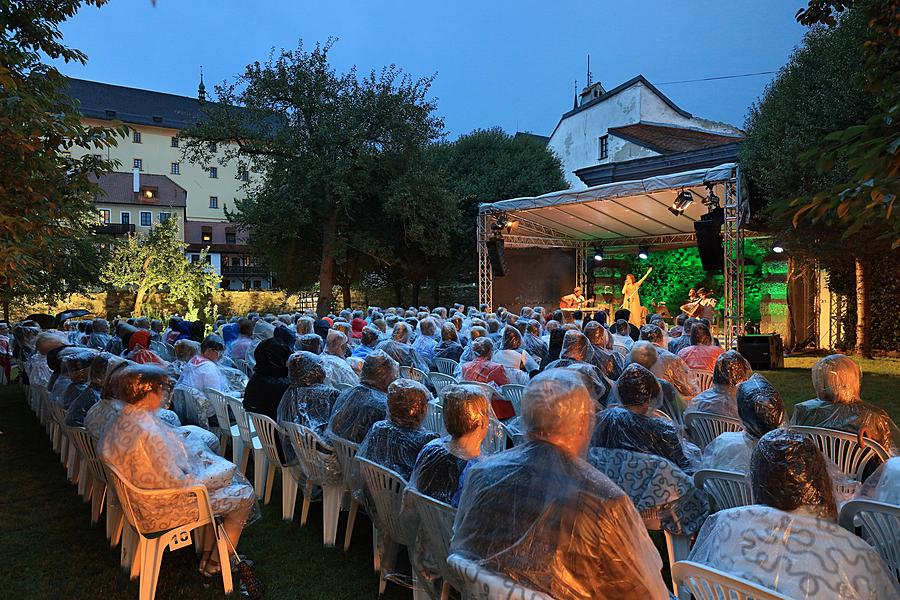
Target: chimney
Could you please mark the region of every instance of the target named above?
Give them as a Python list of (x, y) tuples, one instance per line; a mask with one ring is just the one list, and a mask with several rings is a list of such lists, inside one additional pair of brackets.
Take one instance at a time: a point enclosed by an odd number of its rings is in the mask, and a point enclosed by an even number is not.
[(600, 82), (596, 82), (584, 88), (580, 94), (580, 105), (583, 105), (592, 100), (603, 95), (605, 90)]
[(140, 193), (140, 168), (133, 168), (133, 193)]

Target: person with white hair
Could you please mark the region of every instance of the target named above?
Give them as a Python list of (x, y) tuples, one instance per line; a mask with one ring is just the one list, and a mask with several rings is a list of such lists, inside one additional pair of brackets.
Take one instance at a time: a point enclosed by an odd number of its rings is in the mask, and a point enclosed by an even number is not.
[(418, 323), (419, 334), (412, 345), (413, 349), (418, 353), (422, 360), (431, 365), (433, 362), (435, 350), (438, 343), (436, 339), (437, 328), (434, 320), (429, 316)]
[(753, 372), (749, 362), (735, 350), (730, 350), (718, 356), (713, 370), (712, 387), (696, 395), (689, 403), (685, 411), (686, 413), (697, 412), (705, 412), (735, 418), (739, 418), (738, 406), (736, 400), (737, 391), (740, 384), (746, 381), (752, 376)]
[(326, 373), (326, 383), (332, 386), (343, 384), (354, 386), (359, 383), (359, 378), (346, 359), (349, 341), (347, 336), (336, 329), (330, 329), (327, 335), (325, 351), (321, 355), (322, 363)]
[(450, 547), (450, 552), (559, 600), (668, 599), (669, 595), (661, 575), (662, 562), (635, 507), (622, 490), (585, 460), (595, 420), (595, 405), (578, 374), (566, 369), (555, 369), (536, 376), (526, 390), (522, 402), (522, 420), (526, 441), (510, 450), (484, 458), (467, 469)]
[(357, 444), (362, 442), (373, 424), (384, 419), (387, 413), (387, 391), (390, 384), (399, 377), (399, 364), (383, 351), (375, 350), (365, 358), (359, 385), (341, 393), (335, 402), (325, 434), (326, 439), (342, 438)]

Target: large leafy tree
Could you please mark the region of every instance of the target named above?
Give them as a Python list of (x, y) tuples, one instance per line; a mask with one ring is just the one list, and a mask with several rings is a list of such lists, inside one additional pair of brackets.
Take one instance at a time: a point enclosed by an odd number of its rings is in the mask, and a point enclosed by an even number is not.
[[(114, 144), (124, 128), (97, 128), (82, 124), (76, 103), (67, 95), (65, 80), (57, 69), (43, 62), (45, 57), (80, 63), (87, 61), (84, 54), (63, 44), (58, 26), (85, 5), (102, 6), (106, 0), (48, 0), (41, 2), (22, 0), (0, 1), (0, 176), (0, 297), (8, 314), (8, 303), (13, 300), (51, 300), (96, 281), (100, 244), (92, 229), (98, 222), (92, 203), (96, 189), (91, 179), (113, 168), (113, 164), (95, 157)], [(91, 149), (81, 158), (73, 158), (69, 151), (75, 147)]]
[(427, 96), (432, 79), (414, 79), (393, 65), (361, 77), (353, 70), (339, 75), (327, 61), (332, 41), (308, 51), (300, 44), (297, 49), (277, 51), (268, 61), (251, 63), (234, 82), (216, 87), (217, 103), (207, 103), (204, 119), (186, 132), (186, 152), (193, 160), (212, 161), (211, 142), (229, 142), (220, 148), (219, 160), (243, 162), (262, 175), (246, 188), (246, 197), (238, 200), (228, 217), (248, 231), (252, 245), (259, 250), (283, 287), (295, 289), (319, 283), (319, 313), (330, 310), (333, 284), (343, 285), (345, 303), (349, 302), (349, 284), (365, 270), (406, 260), (410, 252), (423, 251), (448, 236), (442, 214), (455, 211), (451, 199), (428, 189), (428, 172), (421, 169), (424, 148), (442, 135), (443, 123), (433, 113), (435, 105)]
[(205, 261), (206, 253), (202, 251), (199, 262), (189, 262), (185, 254), (186, 244), (182, 241), (177, 219), (171, 218), (155, 226), (147, 236), (130, 235), (125, 241), (114, 246), (101, 273), (101, 280), (112, 288), (131, 291), (135, 294), (132, 316), (141, 316), (146, 296), (153, 291), (166, 291), (168, 300), (172, 302), (185, 301), (188, 307), (188, 313), (192, 312), (203, 298), (210, 295), (218, 287), (220, 279), (210, 264)]

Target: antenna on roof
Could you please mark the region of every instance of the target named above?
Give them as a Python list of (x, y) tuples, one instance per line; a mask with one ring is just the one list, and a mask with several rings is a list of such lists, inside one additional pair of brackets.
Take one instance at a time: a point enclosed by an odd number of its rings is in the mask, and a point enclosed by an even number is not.
[(590, 56), (588, 53), (587, 58), (587, 83), (586, 87), (590, 87), (592, 83), (592, 74), (590, 68)]

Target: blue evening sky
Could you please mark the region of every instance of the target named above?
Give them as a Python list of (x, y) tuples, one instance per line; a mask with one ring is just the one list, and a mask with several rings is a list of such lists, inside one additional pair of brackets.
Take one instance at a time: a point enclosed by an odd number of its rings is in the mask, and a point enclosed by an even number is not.
[(355, 64), (362, 72), (394, 63), (415, 76), (437, 74), (432, 90), (451, 139), (474, 129), (499, 125), (510, 133), (520, 130), (549, 135), (562, 113), (572, 107), (575, 79), (582, 88), (586, 80), (586, 56), (590, 54), (593, 77), (608, 89), (641, 73), (685, 110), (702, 117), (742, 126), (750, 104), (758, 98), (773, 75), (695, 83), (661, 85), (672, 81), (778, 70), (806, 31), (794, 21), (794, 13), (807, 0), (645, 0), (469, 1), (439, 2), (435, 0), (382, 1), (238, 0), (157, 0), (155, 8), (149, 0), (113, 0), (101, 9), (86, 8), (62, 27), (66, 43), (88, 53), (88, 65), (59, 65), (65, 75), (182, 95), (196, 95), (199, 69), (202, 64), (207, 88), (238, 73), (250, 62), (267, 58), (271, 48), (295, 47), (301, 37), (308, 46), (332, 36), (339, 38), (330, 58), (340, 72)]

